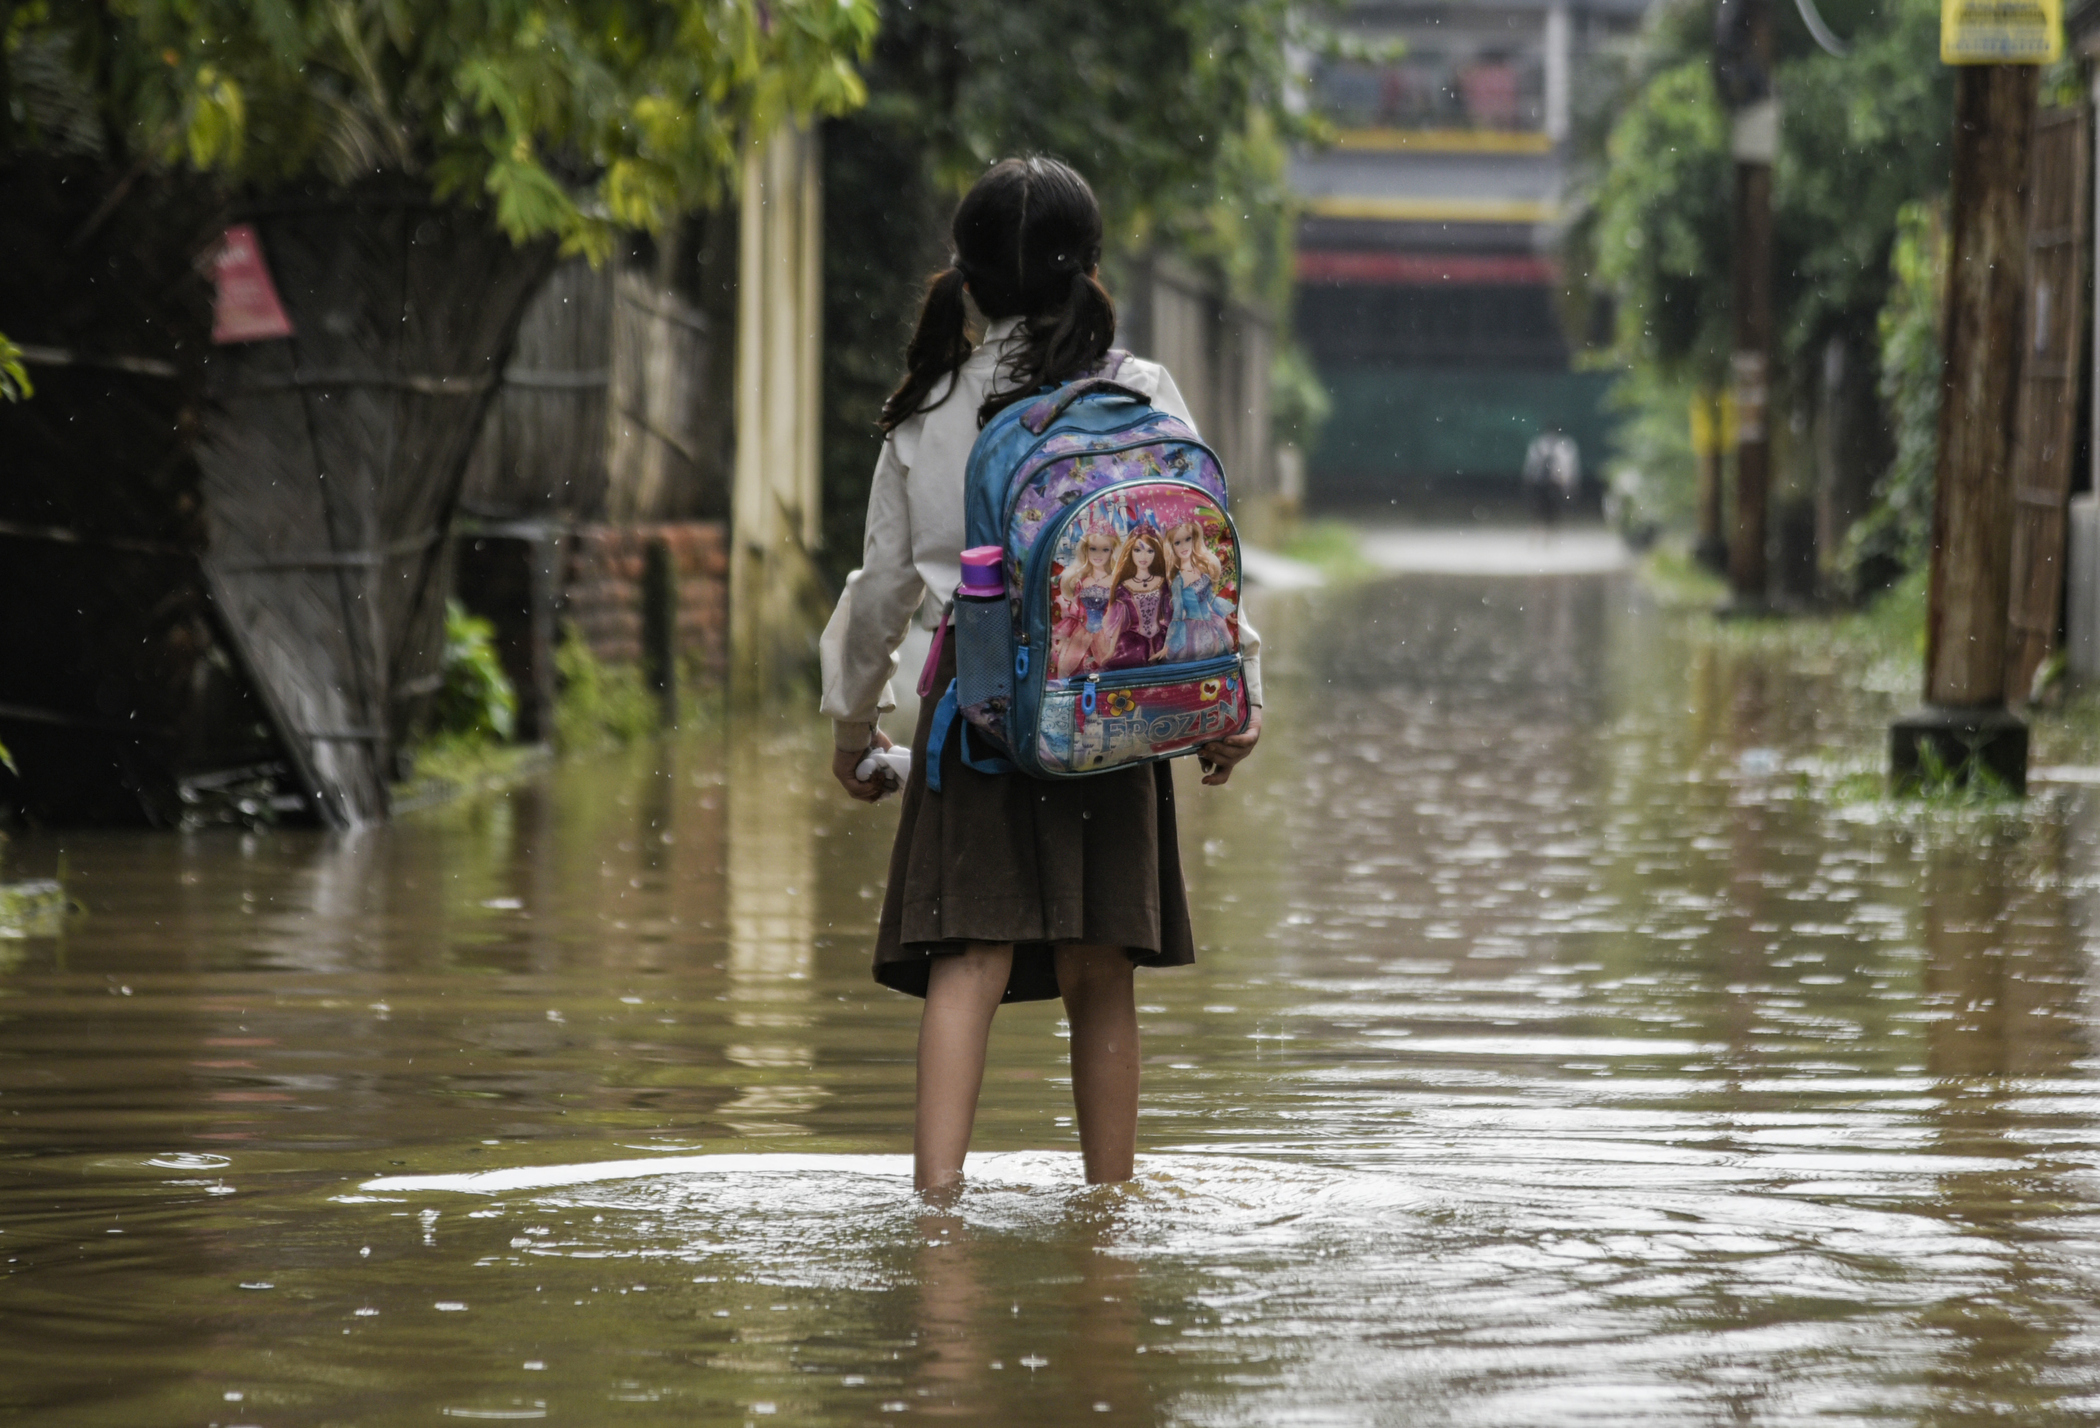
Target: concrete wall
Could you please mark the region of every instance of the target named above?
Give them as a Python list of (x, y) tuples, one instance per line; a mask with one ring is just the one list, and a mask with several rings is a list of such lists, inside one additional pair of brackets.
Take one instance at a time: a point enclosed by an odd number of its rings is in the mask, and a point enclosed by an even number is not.
[(1135, 354), (1162, 363), (1172, 373), (1206, 442), (1217, 452), (1230, 481), (1235, 519), (1245, 538), (1258, 542), (1271, 538), (1277, 487), (1270, 407), (1270, 371), (1273, 353), (1273, 326), (1266, 315), (1245, 304), (1224, 299), (1200, 274), (1169, 258), (1157, 257), (1133, 265), (1117, 293), (1122, 328), (1117, 341)]

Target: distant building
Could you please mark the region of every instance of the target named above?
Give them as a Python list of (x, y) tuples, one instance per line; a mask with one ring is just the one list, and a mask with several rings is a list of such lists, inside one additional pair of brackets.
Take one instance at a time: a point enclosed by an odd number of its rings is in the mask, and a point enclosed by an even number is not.
[(1296, 330), (1334, 396), (1334, 415), (1309, 461), (1308, 500), (1326, 507), (1463, 502), (1516, 496), (1526, 448), (1538, 431), (1558, 426), (1592, 453), (1605, 449), (1604, 374), (1574, 372), (1556, 301), (1559, 277), (1551, 249), (1564, 182), (1573, 95), (1590, 59), (1632, 37), (1648, 0), (1453, 0), (1354, 0), (1339, 23), (1356, 39), (1402, 46), (1397, 59), (1316, 61), (1309, 76), (1311, 101), (1340, 131), (1333, 148), (1296, 155), (1291, 177), (1307, 213), (1300, 232)]

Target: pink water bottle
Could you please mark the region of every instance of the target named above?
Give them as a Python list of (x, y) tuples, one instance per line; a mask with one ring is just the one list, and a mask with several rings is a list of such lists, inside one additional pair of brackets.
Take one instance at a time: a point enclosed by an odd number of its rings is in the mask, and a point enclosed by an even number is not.
[(1004, 567), (1004, 552), (1001, 546), (987, 545), (964, 550), (961, 555), (962, 582), (957, 592), (958, 598), (995, 599), (1005, 595)]

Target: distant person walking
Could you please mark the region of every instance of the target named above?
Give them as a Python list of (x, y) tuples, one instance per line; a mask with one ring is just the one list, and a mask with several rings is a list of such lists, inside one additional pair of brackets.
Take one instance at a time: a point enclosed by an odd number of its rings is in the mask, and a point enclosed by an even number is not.
[(1555, 427), (1539, 432), (1529, 444), (1522, 468), (1522, 483), (1539, 521), (1549, 529), (1556, 524), (1561, 513), (1573, 504), (1579, 491), (1581, 476), (1579, 449), (1575, 440)]
[[(914, 1182), (921, 1191), (959, 1184), (981, 1084), (992, 1015), (1003, 1002), (1062, 997), (1070, 1023), (1073, 1097), (1088, 1182), (1123, 1181), (1133, 1174), (1139, 1079), (1134, 967), (1188, 965), (1196, 955), (1177, 844), (1174, 778), (1163, 761), (1062, 781), (980, 772), (960, 762), (960, 738), (944, 742), (938, 792), (928, 792), (926, 765), (936, 701), (922, 699), (874, 954), (877, 981), (925, 1000), (918, 1044)], [(856, 774), (869, 750), (891, 746), (877, 721), (890, 708), (897, 649), (927, 589), (946, 601), (961, 579), (966, 463), (981, 426), (1001, 409), (1038, 390), (1095, 373), (1109, 360), (1116, 311), (1096, 277), (1104, 222), (1083, 177), (1057, 161), (1008, 159), (991, 168), (961, 201), (951, 225), (955, 264), (932, 278), (907, 356), (909, 373), (883, 408), (884, 441), (870, 496), (862, 567), (851, 575), (821, 641), (824, 713), (835, 721), (834, 775), (853, 798), (873, 802), (886, 788)], [(1173, 636), (1165, 593), (1215, 569), (1193, 535), (1175, 564), (1179, 528), (1149, 537), (1145, 558), (1104, 538), (1094, 585), (1103, 633), (1080, 653)], [(1260, 735), (1259, 637), (1241, 616), (1238, 628), (1251, 716), (1244, 732), (1202, 747), (1206, 785), (1223, 785)], [(1158, 364), (1125, 358), (1114, 379), (1194, 427), (1173, 378)], [(922, 690), (946, 687), (956, 674), (955, 640), (943, 640)]]

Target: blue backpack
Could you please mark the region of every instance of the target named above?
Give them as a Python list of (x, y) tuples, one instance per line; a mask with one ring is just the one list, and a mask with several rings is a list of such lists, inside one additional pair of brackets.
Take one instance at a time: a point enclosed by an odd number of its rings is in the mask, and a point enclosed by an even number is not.
[(1005, 593), (977, 599), (959, 590), (951, 615), (958, 671), (937, 709), (925, 758), (928, 788), (939, 791), (941, 754), (948, 738), (960, 737), (962, 762), (982, 772), (1072, 779), (1181, 755), (1244, 729), (1250, 715), (1239, 645), (1240, 546), (1220, 462), (1187, 425), (1112, 377), (1124, 354), (1112, 353), (1105, 374), (1077, 380), (1003, 409), (980, 432), (967, 463), (966, 544), (1002, 548)]

